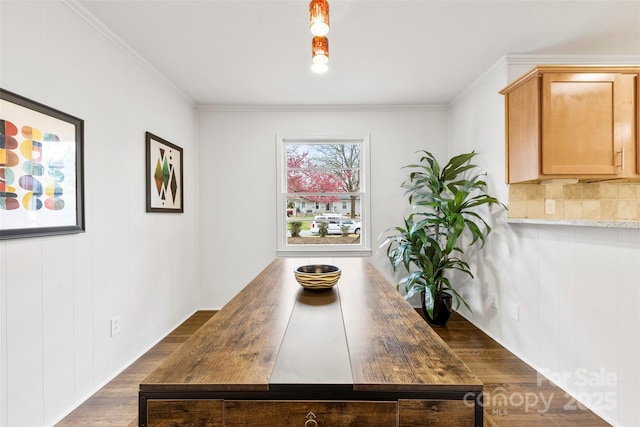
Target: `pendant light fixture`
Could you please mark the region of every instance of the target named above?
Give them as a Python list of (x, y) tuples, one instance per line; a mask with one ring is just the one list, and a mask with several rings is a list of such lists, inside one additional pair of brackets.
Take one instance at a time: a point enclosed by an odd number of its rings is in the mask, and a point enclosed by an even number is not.
[(312, 70), (317, 73), (322, 73), (327, 71), (328, 69), (329, 53), (328, 38), (324, 36), (315, 36), (312, 40)]
[(329, 17), (329, 5), (327, 0), (311, 0), (309, 7), (309, 21), (310, 31), (314, 36), (312, 40), (312, 71), (319, 73), (323, 73), (327, 71), (329, 58), (328, 41), (326, 35), (329, 31), (330, 26)]
[(310, 28), (311, 33), (315, 36), (325, 36), (329, 31), (330, 22), (329, 19), (329, 5), (327, 0), (311, 0), (310, 4), (309, 4)]

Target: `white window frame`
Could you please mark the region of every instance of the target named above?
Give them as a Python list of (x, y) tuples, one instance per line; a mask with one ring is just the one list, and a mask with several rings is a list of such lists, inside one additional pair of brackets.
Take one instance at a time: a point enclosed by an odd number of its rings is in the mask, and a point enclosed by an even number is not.
[[(276, 226), (277, 236), (277, 256), (298, 256), (302, 257), (325, 256), (370, 256), (372, 252), (371, 245), (370, 210), (370, 202), (371, 196), (369, 192), (370, 177), (369, 172), (370, 161), (369, 146), (370, 136), (307, 136), (299, 137), (278, 135), (276, 136), (277, 154), (277, 222)], [(291, 144), (317, 144), (321, 143), (334, 144), (361, 144), (360, 175), (360, 204), (361, 236), (359, 244), (345, 244), (323, 245), (319, 244), (299, 245), (289, 245), (287, 239), (286, 212), (287, 188), (287, 154), (285, 146)]]

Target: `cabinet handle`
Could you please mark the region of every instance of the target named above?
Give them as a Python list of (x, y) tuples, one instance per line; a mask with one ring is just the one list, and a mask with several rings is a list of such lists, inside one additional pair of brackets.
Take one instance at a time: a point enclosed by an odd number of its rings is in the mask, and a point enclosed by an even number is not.
[(618, 166), (622, 169), (620, 170), (624, 170), (625, 166), (625, 158), (624, 147), (622, 147), (620, 151), (617, 153), (620, 153), (621, 160), (621, 164)]
[(316, 419), (316, 415), (312, 412), (309, 412), (306, 417), (306, 421), (307, 420), (304, 425), (304, 427), (317, 427), (318, 425), (317, 421), (314, 419)]

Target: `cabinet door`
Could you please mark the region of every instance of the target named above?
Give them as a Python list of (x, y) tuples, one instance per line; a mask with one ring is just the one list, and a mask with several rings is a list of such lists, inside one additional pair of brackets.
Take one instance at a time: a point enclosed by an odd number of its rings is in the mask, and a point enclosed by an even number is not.
[(539, 100), (540, 96), (539, 83), (539, 78), (535, 77), (506, 95), (507, 147), (506, 146), (507, 168), (506, 174), (508, 183), (522, 182), (539, 179), (540, 174), (540, 113)]
[(627, 109), (620, 100), (624, 98), (625, 75), (612, 73), (544, 73), (542, 87), (542, 175), (616, 175), (621, 172), (622, 148), (630, 135), (618, 128), (623, 124), (633, 122), (633, 112), (629, 118)]

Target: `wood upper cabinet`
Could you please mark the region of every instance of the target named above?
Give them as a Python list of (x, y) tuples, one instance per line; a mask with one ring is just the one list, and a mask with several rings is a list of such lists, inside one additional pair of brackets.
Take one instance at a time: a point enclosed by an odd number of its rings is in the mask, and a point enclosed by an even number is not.
[(501, 91), (505, 98), (506, 126), (506, 177), (508, 183), (527, 182), (553, 178), (572, 178), (594, 180), (601, 180), (627, 178), (640, 179), (640, 150), (638, 146), (638, 123), (640, 119), (637, 105), (640, 67), (539, 66)]

